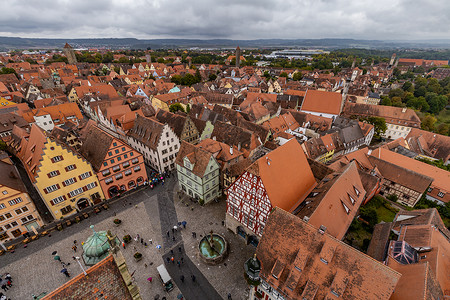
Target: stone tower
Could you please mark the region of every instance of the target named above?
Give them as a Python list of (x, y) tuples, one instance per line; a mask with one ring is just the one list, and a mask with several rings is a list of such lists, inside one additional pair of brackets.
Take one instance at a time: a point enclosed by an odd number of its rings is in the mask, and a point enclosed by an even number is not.
[(67, 43), (66, 43), (63, 49), (63, 52), (67, 58), (69, 64), (76, 64), (77, 62), (75, 54), (73, 48)]
[(389, 63), (390, 66), (393, 66), (395, 62), (396, 58), (396, 53), (392, 53), (394, 54), (392, 55)]
[(236, 49), (235, 60), (237, 69), (238, 68), (240, 67), (240, 63), (241, 51), (239, 45)]

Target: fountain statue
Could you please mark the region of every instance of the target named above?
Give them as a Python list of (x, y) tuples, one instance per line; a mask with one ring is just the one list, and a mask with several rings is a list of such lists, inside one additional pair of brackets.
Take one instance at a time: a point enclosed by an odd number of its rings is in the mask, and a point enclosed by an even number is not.
[(202, 261), (208, 264), (217, 264), (223, 261), (226, 256), (227, 256), (228, 252), (228, 244), (223, 236), (219, 235), (220, 234), (215, 233), (211, 230), (209, 234), (205, 234), (205, 236), (200, 240), (199, 245), (199, 255)]

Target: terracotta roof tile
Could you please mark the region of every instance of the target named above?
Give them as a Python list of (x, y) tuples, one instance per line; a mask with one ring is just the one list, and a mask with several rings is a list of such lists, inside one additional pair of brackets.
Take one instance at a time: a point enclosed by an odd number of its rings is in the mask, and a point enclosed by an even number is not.
[(309, 111), (319, 113), (323, 113), (337, 115), (341, 114), (342, 104), (342, 95), (339, 93), (322, 91), (314, 90), (307, 90), (301, 109), (303, 111)]
[[(256, 254), (262, 265), (260, 276), (287, 299), (302, 299), (302, 295), (311, 295), (310, 299), (336, 299), (335, 293), (344, 299), (389, 299), (400, 277), (399, 273), (393, 270), (364, 254), (336, 239), (327, 233), (320, 233), (317, 228), (280, 209), (275, 209), (270, 215), (262, 237), (256, 250)], [(277, 263), (280, 267), (281, 271), (278, 276), (272, 271)]]

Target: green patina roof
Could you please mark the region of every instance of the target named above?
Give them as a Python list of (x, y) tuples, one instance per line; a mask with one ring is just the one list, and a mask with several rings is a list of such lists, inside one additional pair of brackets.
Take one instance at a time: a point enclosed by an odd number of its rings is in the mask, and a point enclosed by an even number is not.
[(86, 265), (91, 266), (97, 263), (102, 260), (109, 255), (108, 249), (110, 249), (110, 245), (108, 241), (107, 232), (105, 231), (95, 232), (86, 240), (82, 247), (83, 251), (82, 257)]

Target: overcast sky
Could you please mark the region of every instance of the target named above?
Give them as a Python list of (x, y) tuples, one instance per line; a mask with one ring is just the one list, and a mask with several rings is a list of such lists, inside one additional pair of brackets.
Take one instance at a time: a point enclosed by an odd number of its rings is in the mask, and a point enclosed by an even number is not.
[(21, 0), (0, 0), (0, 36), (40, 37), (47, 38), (96, 38), (101, 37), (170, 38), (199, 38), (203, 39), (220, 38), (243, 39), (274, 38), (345, 38), (390, 40), (391, 39), (450, 39), (450, 0), (226, 0), (56, 0), (25, 1)]

